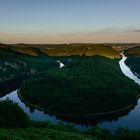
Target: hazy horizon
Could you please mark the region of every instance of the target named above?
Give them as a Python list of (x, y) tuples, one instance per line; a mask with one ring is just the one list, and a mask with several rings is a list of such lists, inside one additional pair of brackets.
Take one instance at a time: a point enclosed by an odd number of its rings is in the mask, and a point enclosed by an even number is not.
[(2, 0), (0, 6), (0, 16), (1, 20), (0, 25), (0, 43), (19, 43), (42, 44), (51, 44), (74, 43), (140, 43), (140, 17), (139, 19), (140, 7), (139, 9), (140, 1), (138, 0), (129, 0), (125, 1), (119, 0), (118, 1), (112, 0), (103, 1), (99, 0), (70, 0), (33, 0), (13, 0), (15, 1), (7, 0)]

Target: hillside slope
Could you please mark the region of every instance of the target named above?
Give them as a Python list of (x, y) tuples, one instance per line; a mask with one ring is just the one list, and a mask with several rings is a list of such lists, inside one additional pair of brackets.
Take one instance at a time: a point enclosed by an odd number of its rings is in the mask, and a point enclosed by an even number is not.
[(49, 57), (46, 55), (41, 54), (41, 53), (38, 48), (33, 49), (29, 47), (29, 48), (24, 47), (23, 49), (21, 48), (17, 48), (13, 47), (10, 45), (0, 44), (0, 82), (2, 82), (22, 75), (36, 74), (40, 72), (46, 72), (47, 70), (48, 69), (52, 67), (58, 67), (58, 65), (56, 61), (56, 58), (50, 57)]
[(91, 56), (98, 55), (107, 57), (112, 58), (119, 58), (120, 56), (120, 54), (115, 50), (111, 47), (106, 45), (88, 45), (84, 44), (86, 45), (68, 45), (56, 46), (43, 48), (42, 51), (46, 54), (50, 55), (51, 56), (71, 56), (75, 55), (80, 56)]
[(127, 50), (126, 52), (125, 50), (125, 53), (128, 57), (126, 61), (125, 62), (131, 69), (131, 70), (139, 76), (140, 76), (140, 46), (138, 46)]
[(136, 46), (138, 47), (134, 47), (127, 50), (125, 52), (127, 56), (140, 56), (140, 46)]

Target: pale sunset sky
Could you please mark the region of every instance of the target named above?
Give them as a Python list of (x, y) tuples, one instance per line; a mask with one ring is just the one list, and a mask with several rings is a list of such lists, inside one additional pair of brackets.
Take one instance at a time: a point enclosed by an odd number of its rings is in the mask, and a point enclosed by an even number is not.
[(140, 43), (140, 0), (0, 0), (0, 42), (3, 43), (40, 43), (44, 44), (51, 43)]

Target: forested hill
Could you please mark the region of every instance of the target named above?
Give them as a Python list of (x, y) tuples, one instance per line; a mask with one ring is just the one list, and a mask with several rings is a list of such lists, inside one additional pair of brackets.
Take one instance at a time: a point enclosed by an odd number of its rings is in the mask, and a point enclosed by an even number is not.
[(131, 48), (125, 51), (126, 55), (129, 56), (139, 56), (140, 58), (140, 46), (136, 46), (136, 47)]
[(110, 59), (105, 57), (97, 56), (92, 57), (70, 57), (70, 62), (61, 69), (52, 69), (48, 70), (47, 74), (40, 75), (31, 77), (27, 80), (25, 80), (21, 87), (20, 92), (21, 97), (32, 104), (36, 105), (46, 110), (52, 114), (61, 114), (69, 116), (86, 115), (112, 111), (120, 109), (128, 106), (135, 101), (136, 97), (139, 93), (140, 89), (133, 81), (128, 78), (124, 76), (119, 66), (119, 59)]
[(128, 57), (126, 61), (125, 62), (131, 69), (133, 72), (138, 74), (139, 77), (140, 75), (140, 46), (138, 46), (133, 48), (132, 48), (125, 51), (125, 53)]
[(50, 45), (49, 43), (49, 45), (45, 44), (47, 45), (24, 44), (14, 44), (8, 45), (4, 44), (0, 44), (0, 50), (2, 51), (6, 51), (3, 49), (9, 49), (10, 53), (11, 51), (11, 50), (16, 53), (19, 53), (34, 56), (46, 55), (51, 56), (74, 56), (72, 55), (81, 56), (90, 56), (99, 55), (111, 58), (119, 58), (120, 56), (119, 52), (118, 52), (110, 46), (109, 45), (97, 44), (62, 44), (58, 45), (54, 44)]

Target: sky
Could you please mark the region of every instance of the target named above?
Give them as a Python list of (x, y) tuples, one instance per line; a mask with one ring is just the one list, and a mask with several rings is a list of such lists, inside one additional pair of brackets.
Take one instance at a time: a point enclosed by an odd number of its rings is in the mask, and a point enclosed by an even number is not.
[(41, 44), (50, 43), (140, 43), (140, 0), (0, 0), (0, 42), (3, 43), (43, 43)]

